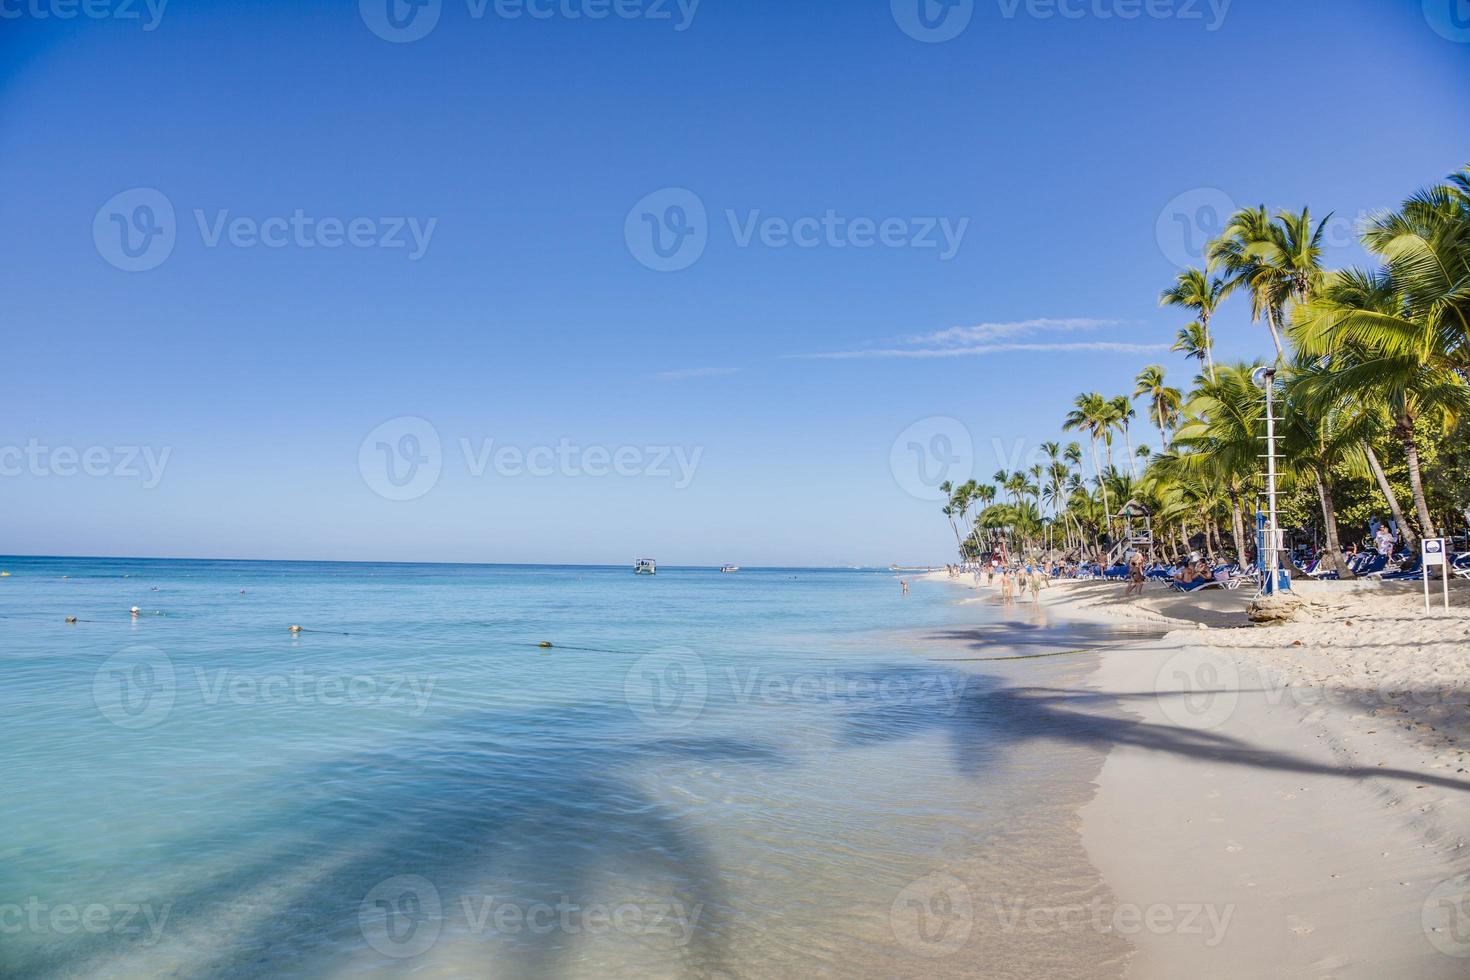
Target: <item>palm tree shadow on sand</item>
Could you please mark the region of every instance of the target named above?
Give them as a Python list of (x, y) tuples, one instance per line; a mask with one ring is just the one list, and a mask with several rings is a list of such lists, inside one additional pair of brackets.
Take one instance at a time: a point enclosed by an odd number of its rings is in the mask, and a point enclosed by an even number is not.
[[(1270, 693), (1263, 690), (1105, 693), (1065, 688), (1005, 686), (988, 677), (945, 668), (898, 666), (870, 672), (869, 683), (880, 690), (913, 691), (925, 686), (957, 694), (937, 712), (930, 701), (900, 698), (863, 699), (847, 717), (843, 738), (849, 745), (939, 731), (946, 735), (959, 773), (977, 777), (994, 754), (1010, 744), (1046, 739), (1103, 749), (1123, 745), (1215, 762), (1350, 779), (1378, 778), (1434, 785), (1458, 791), (1470, 791), (1470, 781), (1395, 768), (1324, 765), (1288, 752), (1259, 748), (1246, 741), (1218, 731), (1146, 722), (1116, 715), (1116, 707), (1123, 702), (1190, 698), (1235, 693)], [(1343, 699), (1370, 705), (1374, 692), (1343, 691)], [(1405, 696), (1410, 699), (1435, 692), (1409, 692)]]

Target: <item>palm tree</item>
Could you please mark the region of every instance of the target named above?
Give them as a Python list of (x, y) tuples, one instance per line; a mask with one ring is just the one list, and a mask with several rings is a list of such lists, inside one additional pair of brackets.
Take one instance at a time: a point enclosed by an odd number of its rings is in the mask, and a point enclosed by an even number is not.
[[(1205, 270), (1190, 268), (1179, 273), (1175, 285), (1161, 293), (1160, 305), (1181, 307), (1196, 311), (1199, 343), (1195, 346), (1211, 380), (1215, 379), (1209, 324), (1211, 319), (1223, 301), (1234, 288), (1234, 282), (1219, 277), (1210, 278), (1208, 265)], [(1183, 344), (1185, 331), (1181, 331), (1179, 340)], [(1191, 324), (1187, 331), (1196, 325)]]
[(1121, 431), (1124, 436), (1131, 476), (1136, 480), (1138, 475), (1131, 440), (1130, 428), (1132, 419), (1136, 418), (1136, 413), (1128, 396), (1120, 395), (1110, 400), (1109, 404), (1114, 421), (1113, 425)]
[[(1091, 440), (1093, 461), (1096, 480), (1104, 496), (1104, 510), (1110, 512), (1110, 505), (1107, 498), (1107, 491), (1097, 448), (1098, 440), (1111, 431), (1111, 408), (1106, 398), (1098, 392), (1079, 394), (1074, 400), (1074, 408), (1065, 419), (1063, 426), (1064, 431), (1086, 431)], [(1111, 516), (1105, 516), (1105, 521), (1111, 531)]]
[(1252, 321), (1265, 320), (1277, 352), (1278, 360), (1284, 360), (1285, 354), (1281, 338), (1281, 312), (1288, 290), (1279, 268), (1266, 260), (1265, 255), (1274, 253), (1276, 231), (1265, 205), (1254, 209), (1248, 208), (1238, 211), (1228, 222), (1220, 238), (1207, 247), (1208, 259), (1222, 267), (1232, 288), (1246, 288), (1252, 297)]
[(1390, 414), (1394, 435), (1403, 447), (1418, 520), (1424, 537), (1434, 536), (1434, 528), (1423, 483), (1416, 424), (1421, 418), (1448, 425), (1470, 410), (1470, 388), (1456, 368), (1457, 353), (1453, 331), (1412, 302), (1400, 287), (1396, 261), (1377, 273), (1353, 269), (1330, 275), (1313, 301), (1297, 310), (1293, 336), (1305, 355), (1331, 358), (1331, 369), (1318, 381), (1318, 390), (1334, 396), (1379, 405)]
[[(1408, 319), (1423, 322), (1425, 330), (1438, 336), (1437, 343), (1449, 357), (1449, 364), (1463, 375), (1470, 373), (1470, 166), (1451, 176), (1448, 183), (1422, 190), (1404, 202), (1399, 211), (1380, 216), (1364, 233), (1364, 247), (1383, 257), (1392, 269), (1394, 285), (1399, 289)], [(1414, 334), (1397, 335), (1390, 331), (1390, 336), (1375, 336), (1375, 342), (1400, 341), (1394, 351), (1414, 343)]]
[(1158, 365), (1151, 365), (1140, 372), (1136, 379), (1134, 398), (1144, 397), (1148, 399), (1154, 422), (1159, 427), (1166, 454), (1170, 448), (1170, 429), (1179, 412), (1182, 401), (1182, 394), (1178, 389), (1165, 385), (1165, 368)]
[(1354, 578), (1353, 574), (1344, 561), (1334, 500), (1334, 471), (1345, 465), (1360, 475), (1367, 472), (1367, 461), (1363, 450), (1372, 418), (1352, 410), (1353, 399), (1344, 397), (1330, 382), (1330, 375), (1320, 359), (1298, 355), (1287, 378), (1279, 384), (1282, 404), (1286, 406), (1280, 431), (1284, 453), (1284, 471), (1288, 478), (1297, 477), (1309, 479), (1315, 486), (1322, 513), (1328, 560), (1341, 579)]
[(1214, 480), (1228, 495), (1235, 548), (1242, 564), (1247, 555), (1241, 499), (1258, 475), (1264, 412), (1263, 396), (1251, 377), (1256, 365), (1240, 364), (1220, 368), (1218, 382), (1207, 382), (1198, 389), (1185, 408), (1186, 420), (1176, 432), (1176, 447), (1186, 450), (1163, 458), (1164, 466), (1179, 476)]
[(1200, 361), (1202, 374), (1213, 377), (1214, 371), (1211, 356), (1211, 342), (1207, 331), (1200, 322), (1196, 321), (1179, 330), (1171, 351), (1184, 353), (1187, 357)]

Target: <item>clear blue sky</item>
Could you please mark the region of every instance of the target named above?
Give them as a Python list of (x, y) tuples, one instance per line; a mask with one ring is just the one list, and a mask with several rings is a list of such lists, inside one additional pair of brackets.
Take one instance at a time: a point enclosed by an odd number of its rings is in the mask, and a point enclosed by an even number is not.
[[(4, 345), (0, 446), (48, 450), (0, 475), (0, 553), (619, 563), (645, 553), (671, 563), (850, 564), (943, 559), (953, 542), (935, 504), (909, 495), (890, 469), (890, 448), (903, 429), (933, 415), (960, 419), (975, 440), (982, 477), (999, 468), (990, 443), (1052, 439), (1072, 395), (1086, 388), (1121, 394), (1144, 363), (1164, 363), (1181, 385), (1191, 372), (1180, 356), (1134, 348), (1169, 343), (1184, 319), (1155, 305), (1175, 270), (1168, 207), (1180, 194), (1190, 214), (1215, 198), (1354, 214), (1393, 203), (1470, 159), (1470, 44), (1417, 0), (1234, 0), (1219, 23), (1207, 0), (1188, 3), (1203, 19), (1099, 16), (1129, 9), (1129, 0), (1068, 0), (1075, 19), (1009, 0), (977, 0), (965, 31), (938, 44), (909, 37), (887, 0), (702, 0), (690, 20), (674, 1), (618, 0), (636, 17), (572, 18), (589, 0), (557, 0), (549, 18), (503, 16), (465, 0), (443, 0), (431, 32), (402, 44), (383, 39), (385, 3), (173, 0), (156, 20), (143, 1), (90, 0), (104, 16), (61, 18), (67, 0), (5, 0), (0, 28), (0, 218), (9, 244), (0, 267)], [(473, 475), (459, 444), (676, 447), (703, 452), (687, 488), (666, 476)], [(750, 217), (819, 218), (902, 219), (904, 242), (932, 219), (968, 221), (957, 252), (917, 247), (775, 247), (739, 237)], [(367, 218), (375, 241), (398, 216), (434, 223), (426, 248), (243, 247), (209, 237), (221, 214), (258, 223), (299, 211), (313, 220)], [(368, 432), (397, 416), (428, 419), (443, 444), (433, 489), (405, 502), (374, 493)], [(688, 189), (706, 210), (704, 251), (688, 268), (660, 273), (638, 262), (636, 201), (668, 187)], [(117, 234), (135, 217), (136, 188), (157, 190), (174, 210), (172, 251), (153, 269), (123, 272)], [(1222, 357), (1255, 357), (1269, 343), (1236, 302), (1217, 324)], [(115, 473), (130, 445), (170, 454), (160, 482)], [(106, 450), (105, 476), (69, 475), (55, 447)], [(667, 194), (646, 212), (669, 220)], [(419, 455), (393, 434), (388, 452)], [(1329, 261), (1361, 258), (1345, 245)]]

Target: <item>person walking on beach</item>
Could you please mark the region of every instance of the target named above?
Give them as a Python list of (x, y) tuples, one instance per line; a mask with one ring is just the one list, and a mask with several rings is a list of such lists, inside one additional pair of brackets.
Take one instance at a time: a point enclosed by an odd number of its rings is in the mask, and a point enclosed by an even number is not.
[(1134, 551), (1128, 560), (1128, 579), (1129, 583), (1125, 591), (1125, 597), (1135, 594), (1142, 595), (1146, 581), (1144, 573), (1144, 557), (1142, 551)]
[(1006, 606), (1012, 603), (1014, 595), (1014, 582), (1010, 570), (1008, 569), (1002, 571), (1001, 579), (1002, 583), (1002, 594), (1003, 602)]
[(1029, 577), (1029, 583), (1033, 604), (1039, 603), (1039, 593), (1041, 586), (1042, 577), (1039, 567), (1032, 567)]
[(1374, 540), (1376, 551), (1383, 557), (1391, 557), (1397, 540), (1392, 530), (1385, 524), (1380, 524), (1375, 533)]

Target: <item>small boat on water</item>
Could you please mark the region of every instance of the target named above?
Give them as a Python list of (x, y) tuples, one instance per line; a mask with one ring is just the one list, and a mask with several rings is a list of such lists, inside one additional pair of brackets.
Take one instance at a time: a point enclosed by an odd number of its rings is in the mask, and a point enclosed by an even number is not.
[(720, 573), (736, 573), (740, 571), (740, 566), (736, 565), (728, 564), (720, 568)]
[(638, 575), (656, 575), (657, 567), (655, 559), (641, 558), (635, 561), (634, 572)]

